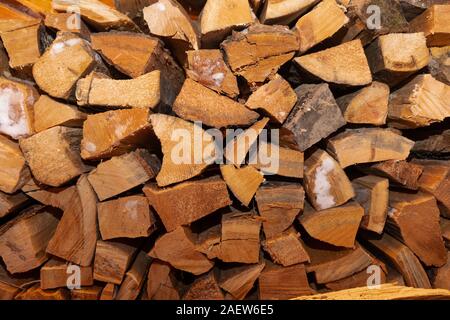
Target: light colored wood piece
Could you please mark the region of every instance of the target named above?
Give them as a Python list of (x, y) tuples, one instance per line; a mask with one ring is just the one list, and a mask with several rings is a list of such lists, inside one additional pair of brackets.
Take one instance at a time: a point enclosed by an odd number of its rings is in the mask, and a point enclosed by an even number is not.
[(222, 176), (226, 183), (233, 193), (239, 200), (243, 205), (248, 206), (250, 203), (257, 190), (263, 181), (264, 179), (262, 174), (256, 169), (250, 166), (243, 167), (241, 168), (237, 168), (233, 165), (222, 165), (220, 168)]
[(316, 0), (269, 0), (265, 1), (259, 18), (261, 23), (268, 24), (277, 24), (288, 25), (292, 22), (299, 16), (317, 2)]
[(171, 268), (169, 264), (162, 262), (158, 260), (153, 260), (148, 273), (147, 288), (147, 293), (149, 300), (179, 300), (180, 296), (176, 282), (171, 272)]
[(306, 251), (303, 246), (303, 243), (300, 239), (300, 235), (292, 226), (291, 228), (278, 235), (268, 238), (261, 243), (265, 251), (269, 254), (272, 259), (274, 263), (279, 264), (285, 267), (291, 266), (296, 264), (310, 262), (310, 259)]
[(30, 172), (28, 167), (26, 164), (25, 159), (17, 143), (10, 140), (2, 135), (0, 135), (0, 191), (8, 193), (13, 193), (23, 187), (30, 178)]
[(222, 270), (220, 270), (219, 285), (222, 289), (228, 292), (236, 299), (241, 300), (245, 298), (254, 285), (255, 282), (258, 278), (265, 266), (265, 263), (258, 264), (233, 267)]
[(144, 251), (140, 251), (137, 255), (132, 265), (126, 274), (123, 281), (118, 290), (115, 300), (136, 300), (138, 297), (143, 286), (150, 266), (151, 259)]
[(0, 218), (2, 218), (12, 213), (13, 213), (26, 205), (29, 199), (25, 194), (25, 193), (20, 192), (13, 194), (7, 194), (0, 191)]
[(429, 47), (436, 46), (445, 46), (450, 45), (450, 28), (448, 22), (448, 17), (450, 14), (450, 5), (446, 4), (438, 5), (438, 4), (430, 7), (424, 12), (410, 22), (410, 30), (413, 32), (424, 32), (427, 39), (427, 44)]
[(412, 190), (418, 190), (418, 180), (421, 175), (423, 171), (423, 165), (417, 164), (403, 160), (389, 160), (373, 164), (368, 170), (373, 173), (380, 176), (386, 177), (395, 185), (399, 185), (405, 188)]
[(74, 265), (72, 265), (64, 261), (53, 258), (44, 264), (40, 270), (40, 286), (43, 290), (59, 288), (66, 288), (70, 284), (71, 284), (68, 278), (73, 274), (72, 270), (69, 266), (79, 267), (79, 276), (81, 286), (89, 286), (93, 285), (93, 273), (91, 266), (85, 267), (81, 267)]
[(446, 215), (444, 211), (440, 213), (444, 215), (450, 216), (450, 166), (443, 165), (432, 165), (434, 164), (426, 165), (425, 163), (423, 171), (418, 181), (419, 190), (432, 194), (435, 197), (439, 204), (443, 206), (447, 212)]

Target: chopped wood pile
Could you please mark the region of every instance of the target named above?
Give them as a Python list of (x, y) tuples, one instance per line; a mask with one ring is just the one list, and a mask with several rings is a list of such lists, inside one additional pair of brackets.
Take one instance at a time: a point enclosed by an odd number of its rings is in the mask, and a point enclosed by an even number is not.
[(381, 0), (139, 0), (9, 0), (0, 2), (0, 299), (41, 300), (294, 299), (373, 299), (450, 298), (450, 59), (450, 5), (449, 1)]

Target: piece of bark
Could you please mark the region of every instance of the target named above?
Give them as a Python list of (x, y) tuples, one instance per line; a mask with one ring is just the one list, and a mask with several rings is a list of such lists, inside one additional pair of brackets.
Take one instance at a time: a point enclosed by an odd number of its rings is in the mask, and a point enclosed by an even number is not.
[(224, 300), (224, 296), (222, 291), (217, 282), (217, 280), (213, 270), (207, 274), (200, 277), (196, 279), (193, 283), (187, 290), (183, 297), (183, 300)]
[(222, 165), (220, 169), (222, 176), (228, 186), (232, 192), (239, 200), (243, 205), (248, 206), (253, 198), (253, 197), (264, 179), (263, 174), (253, 167), (249, 166), (238, 168), (231, 164), (232, 165)]
[(365, 51), (371, 71), (375, 78), (384, 82), (392, 86), (396, 84), (410, 75), (428, 65), (430, 58), (430, 54), (426, 44), (426, 40), (423, 33), (391, 33), (386, 35), (382, 35), (376, 39), (373, 43), (369, 45)]
[(180, 117), (186, 120), (193, 121), (199, 121), (206, 125), (218, 128), (226, 127), (236, 125), (248, 125), (256, 121), (259, 116), (257, 113), (248, 109), (243, 105), (227, 97), (223, 96), (189, 78), (185, 80), (182, 88), (173, 105), (173, 111)]
[(313, 5), (318, 2), (315, 0), (276, 0), (268, 0), (264, 1), (264, 5), (262, 8), (261, 13), (259, 17), (261, 23), (268, 24), (275, 24), (288, 25), (296, 19), (303, 13), (309, 9)]
[(410, 150), (415, 143), (391, 130), (378, 128), (363, 128), (361, 129), (348, 129), (328, 140), (327, 151), (335, 157), (343, 169), (354, 164), (367, 163), (390, 160), (405, 160), (409, 155)]
[(364, 209), (364, 215), (362, 218), (360, 226), (361, 228), (381, 234), (383, 232), (388, 210), (389, 190), (388, 192), (389, 182), (387, 179), (371, 175), (368, 175), (352, 180), (353, 188), (355, 192), (355, 201), (359, 203)]
[[(40, 287), (45, 290), (49, 289), (60, 288), (60, 287), (65, 288), (73, 284), (69, 281), (69, 277), (73, 274), (74, 270), (78, 272), (77, 268), (79, 268), (79, 277), (80, 278), (76, 277), (81, 281), (77, 285), (85, 286), (89, 286), (93, 285), (93, 272), (91, 266), (83, 267), (70, 264), (64, 261), (58, 259), (52, 258), (44, 264), (40, 270)], [(73, 265), (74, 269), (71, 268)]]
[(73, 13), (67, 12), (65, 13), (54, 13), (46, 15), (45, 18), (44, 23), (46, 27), (56, 31), (69, 32), (76, 34), (85, 39), (90, 39), (90, 32), (88, 28), (84, 22), (80, 18), (77, 22), (76, 15), (75, 17)]
[(41, 35), (44, 31), (42, 26), (40, 23), (26, 27), (12, 30), (1, 33), (0, 37), (7, 52), (9, 57), (9, 64), (12, 69), (22, 70), (29, 73), (33, 64), (40, 58), (42, 49), (41, 40)]
[(302, 53), (308, 50), (324, 40), (332, 36), (342, 28), (349, 20), (342, 9), (335, 0), (325, 0), (321, 2), (309, 12), (300, 18), (295, 25), (295, 29), (298, 33), (300, 45), (298, 50)]
[[(217, 157), (215, 143), (215, 137), (204, 130), (201, 127), (173, 116), (161, 114), (151, 114), (150, 119), (152, 129), (161, 143), (163, 156), (161, 169), (156, 178), (158, 186), (163, 187), (175, 183), (187, 180), (200, 174), (211, 164), (215, 161)], [(202, 138), (202, 143), (197, 143), (198, 136)], [(180, 143), (182, 147), (182, 155), (180, 155)]]
[(450, 46), (439, 48), (441, 47), (434, 47), (430, 48), (431, 59), (428, 65), (428, 70), (431, 75), (437, 80), (442, 82), (450, 86)]
[(34, 119), (33, 112), (33, 106), (39, 96), (38, 92), (29, 84), (0, 77), (0, 105), (1, 109), (0, 118), (0, 133), (9, 136), (13, 139), (18, 140), (16, 139), (27, 137), (34, 133), (33, 123)]
[(310, 236), (316, 239), (339, 247), (354, 248), (356, 235), (362, 218), (364, 214), (364, 209), (357, 203), (353, 201), (344, 205), (336, 207), (318, 211), (315, 210), (307, 204), (305, 206), (304, 212), (298, 219)]
[(52, 3), (52, 8), (57, 11), (62, 12), (71, 12), (72, 8), (77, 8), (78, 12), (85, 21), (96, 29), (101, 31), (113, 29), (135, 31), (140, 30), (137, 26), (130, 18), (111, 7), (97, 0), (54, 0)]
[(50, 300), (70, 300), (70, 293), (67, 289), (63, 288), (52, 289), (48, 290), (44, 290), (40, 288), (39, 284), (35, 284), (17, 295), (14, 299), (17, 300), (37, 300), (41, 301)]
[(0, 254), (9, 272), (14, 274), (28, 271), (38, 267), (44, 263), (49, 258), (45, 251), (47, 245), (55, 230), (58, 220), (49, 212), (43, 210), (41, 206), (32, 206), (24, 211), (17, 217), (3, 225), (0, 229)]
[[(263, 128), (269, 123), (269, 118), (264, 118), (254, 123), (254, 124), (243, 132), (237, 130), (231, 135), (226, 137), (227, 143), (225, 147), (225, 158), (228, 164), (234, 164), (238, 169), (245, 161), (246, 157), (249, 152), (256, 152), (256, 143), (261, 133), (266, 129)], [(265, 140), (261, 138), (260, 140)]]
[(154, 260), (151, 265), (148, 273), (147, 288), (147, 295), (150, 300), (180, 300), (180, 293), (178, 290), (177, 284), (172, 274), (170, 265), (160, 261)]
[(252, 213), (244, 213), (239, 212), (224, 214), (222, 218), (221, 243), (218, 249), (218, 258), (225, 262), (234, 262), (251, 264), (252, 263), (258, 263), (260, 256), (260, 235), (261, 221), (255, 218)]
[(233, 267), (221, 270), (220, 269), (219, 285), (221, 288), (229, 293), (236, 299), (241, 300), (245, 298), (249, 292), (253, 287), (255, 282), (259, 277), (261, 273), (265, 266), (264, 262), (258, 264)]
[(47, 247), (47, 252), (53, 255), (83, 266), (87, 266), (91, 265), (97, 239), (97, 207), (96, 209), (97, 198), (86, 176), (82, 175), (79, 179), (76, 185), (76, 192), (72, 193), (72, 197), (64, 207), (64, 213), (58, 225), (54, 234)]
[(99, 57), (92, 49), (88, 42), (74, 34), (65, 32), (61, 32), (45, 52), (33, 66), (33, 77), (39, 87), (53, 97), (58, 98), (67, 99), (73, 95), (77, 81), (100, 66), (104, 66)]
[(439, 122), (450, 116), (450, 107), (447, 102), (450, 98), (450, 86), (435, 79), (430, 74), (422, 74), (417, 76), (400, 89), (391, 93), (389, 103), (388, 114), (389, 124), (394, 127), (401, 129), (407, 129), (428, 126), (435, 122)]
[(432, 165), (424, 165), (422, 174), (418, 181), (418, 186), (421, 191), (432, 194), (435, 197), (439, 204), (443, 206), (447, 212), (440, 212), (445, 214), (450, 217), (450, 166), (442, 165)]
[(268, 78), (274, 77), (279, 68), (293, 57), (298, 48), (298, 39), (296, 33), (283, 26), (271, 26), (256, 24), (241, 32), (236, 32), (228, 39), (221, 44), (221, 48), (224, 50), (226, 59), (231, 69), (235, 74), (243, 77), (251, 84), (264, 82)]
[(367, 244), (376, 251), (384, 255), (396, 268), (402, 275), (405, 281), (407, 286), (418, 288), (431, 288), (430, 282), (425, 271), (420, 262), (414, 254), (409, 248), (385, 232), (380, 239), (368, 239)]
[(418, 190), (418, 180), (421, 175), (423, 171), (423, 166), (402, 160), (388, 160), (372, 165), (368, 170), (372, 173), (380, 176), (389, 178), (389, 180), (395, 184), (400, 185), (408, 189), (414, 190)]
[(96, 246), (94, 264), (94, 279), (99, 281), (111, 283), (119, 285), (121, 284), (127, 270), (131, 263), (136, 250), (136, 248), (127, 244), (116, 242), (98, 240)]
[(82, 127), (84, 121), (88, 117), (84, 112), (79, 111), (77, 107), (59, 102), (45, 95), (41, 95), (34, 105), (34, 127), (37, 133), (52, 127), (57, 126), (78, 127)]
[(304, 151), (319, 141), (337, 130), (346, 123), (329, 87), (328, 84), (304, 84), (295, 89), (298, 99), (296, 104), (284, 123), (283, 128), (287, 129), (294, 135), (300, 151)]
[(130, 268), (127, 272), (114, 300), (136, 300), (143, 286), (150, 266), (151, 259), (145, 252), (141, 251), (137, 255), (135, 260)]
[(334, 47), (317, 52), (301, 56), (293, 59), (300, 67), (316, 77), (324, 81), (342, 85), (355, 86), (367, 85), (372, 82), (372, 78), (367, 60), (360, 40), (353, 40)]
[(373, 263), (373, 259), (365, 249), (357, 243), (354, 249), (331, 250), (309, 247), (305, 247), (311, 259), (311, 263), (306, 266), (306, 271), (309, 273), (314, 272), (317, 283), (322, 284), (342, 279), (347, 277), (366, 268)]
[(442, 266), (446, 261), (446, 249), (443, 241), (439, 223), (439, 218), (440, 212), (434, 197), (423, 193), (411, 194), (395, 192), (391, 191), (389, 197), (389, 204), (390, 208), (387, 221), (386, 228), (389, 233), (406, 244), (418, 257), (426, 266)]
[(202, 46), (204, 48), (211, 48), (216, 46), (233, 30), (240, 29), (248, 25), (254, 21), (249, 3), (247, 0), (230, 0), (220, 1), (208, 0), (203, 8), (199, 21), (201, 34)]
[(34, 177), (40, 182), (47, 185), (56, 187), (60, 186), (87, 171), (87, 167), (83, 163), (79, 153), (82, 133), (82, 129), (57, 126), (52, 128), (42, 131), (28, 138), (20, 140), (20, 147), (29, 166)]
[(167, 262), (177, 269), (189, 272), (195, 275), (199, 275), (207, 272), (214, 266), (214, 262), (207, 259), (205, 255), (195, 250), (195, 241), (194, 236), (190, 230), (186, 227), (179, 227), (171, 232), (166, 233), (158, 239), (149, 254), (152, 257)]
[(261, 186), (256, 194), (256, 200), (259, 214), (263, 219), (263, 230), (266, 237), (268, 239), (281, 233), (289, 228), (293, 223), (298, 214), (303, 210), (305, 194), (302, 185), (294, 183), (272, 181)]
[(427, 138), (423, 140), (416, 141), (412, 150), (419, 153), (428, 153), (437, 154), (446, 153), (450, 153), (450, 130), (445, 130), (440, 134), (436, 135), (432, 135)]
[(260, 139), (257, 153), (250, 153), (248, 164), (260, 170), (265, 175), (277, 175), (286, 177), (299, 178), (303, 178), (303, 171), (304, 153), (298, 150), (287, 147), (281, 146), (272, 142), (273, 143), (267, 143)]
[(429, 47), (436, 46), (446, 46), (450, 45), (450, 29), (448, 23), (448, 17), (450, 13), (450, 4), (443, 4), (441, 5), (434, 5), (430, 7), (424, 12), (410, 22), (410, 30), (413, 32), (423, 32), (427, 39), (427, 44)]
[(23, 187), (30, 178), (30, 171), (26, 164), (25, 159), (20, 149), (18, 144), (4, 136), (0, 134), (0, 166), (3, 170), (0, 170), (0, 191), (11, 194)]
[(305, 166), (304, 187), (309, 200), (316, 210), (323, 210), (344, 204), (345, 202), (354, 197), (354, 190), (345, 172), (335, 160), (326, 152), (318, 148), (305, 162)]
[(294, 298), (299, 296), (312, 294), (313, 292), (309, 285), (305, 267), (303, 264), (299, 264), (288, 267), (284, 267), (266, 264), (265, 268), (258, 279), (259, 289), (259, 299), (264, 300), (285, 300)]
[(303, 246), (303, 243), (300, 239), (300, 235), (293, 227), (281, 233), (270, 238), (265, 238), (267, 239), (261, 243), (265, 251), (269, 254), (272, 259), (274, 263), (279, 264), (285, 267), (291, 266), (299, 263), (303, 263), (310, 262), (310, 259), (306, 251)]
[(297, 94), (291, 87), (289, 83), (285, 80), (280, 75), (276, 74), (269, 82), (261, 86), (254, 92), (251, 95), (245, 103), (247, 107), (253, 110), (260, 109), (276, 123), (281, 124), (286, 120), (293, 107), (294, 107), (297, 101)]
[[(200, 180), (183, 182), (172, 187), (164, 188), (158, 188), (155, 183), (148, 184), (142, 189), (147, 197), (150, 205), (155, 209), (168, 232), (175, 230), (178, 226), (187, 225), (219, 209), (230, 205), (232, 202), (229, 196), (226, 183), (218, 176), (213, 177)], [(183, 202), (183, 206), (178, 205)]]
[(236, 77), (233, 74), (228, 66), (225, 62), (222, 52), (217, 49), (204, 49), (200, 50), (190, 50), (186, 52), (187, 56), (187, 68), (186, 72), (189, 77), (195, 81), (219, 93), (225, 94), (231, 98), (236, 98), (239, 94), (239, 89)]
[(153, 214), (150, 210), (147, 197), (137, 195), (135, 196), (124, 197), (114, 200), (98, 203), (97, 207), (98, 211), (98, 219), (100, 232), (103, 240), (108, 240), (116, 238), (129, 238), (148, 237), (155, 229), (156, 220)]
[(133, 152), (112, 158), (99, 164), (96, 169), (90, 172), (88, 176), (89, 181), (101, 201), (108, 199), (140, 185), (155, 177), (159, 169), (159, 159), (144, 149), (139, 149)]
[(370, 85), (350, 94), (341, 97), (335, 100), (340, 108), (347, 123), (365, 124), (380, 125), (385, 125), (388, 111), (389, 95), (390, 91), (388, 86), (383, 83), (374, 81)]
[(2, 218), (22, 208), (28, 203), (29, 199), (23, 192), (19, 192), (14, 194), (7, 194), (0, 191), (0, 218)]
[(102, 289), (102, 287), (98, 286), (94, 285), (96, 286), (83, 287), (79, 289), (75, 289), (71, 291), (71, 300), (99, 300), (101, 295)]
[(117, 287), (115, 284), (111, 283), (107, 283), (103, 289), (100, 296), (99, 300), (115, 300), (115, 298), (117, 294)]
[(200, 41), (197, 27), (193, 22), (186, 11), (181, 4), (173, 0), (159, 0), (157, 1), (152, 1), (151, 5), (143, 9), (143, 15), (151, 34), (159, 37), (163, 37), (165, 40), (171, 47), (174, 53), (181, 62), (186, 56), (186, 50), (198, 50), (200, 47)]

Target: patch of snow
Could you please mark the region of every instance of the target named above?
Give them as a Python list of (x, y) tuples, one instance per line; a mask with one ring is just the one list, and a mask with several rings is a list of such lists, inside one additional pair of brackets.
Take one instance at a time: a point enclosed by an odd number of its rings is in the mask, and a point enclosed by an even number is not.
[(335, 204), (334, 197), (330, 193), (331, 186), (328, 178), (328, 174), (333, 170), (335, 166), (335, 162), (330, 158), (326, 158), (319, 167), (316, 168), (315, 177), (314, 187), (313, 191), (316, 195), (316, 202), (321, 209), (326, 209), (331, 207)]
[(220, 86), (224, 80), (225, 75), (223, 74), (225, 73), (220, 72), (219, 73), (215, 73), (212, 75), (212, 79), (213, 79), (216, 86)]
[(119, 125), (115, 130), (115, 134), (117, 138), (122, 138), (125, 132), (127, 127), (123, 125)]
[(157, 3), (156, 5), (157, 9), (163, 12), (164, 11), (166, 11), (166, 8), (164, 4), (162, 3)]
[(31, 133), (29, 129), (25, 113), (25, 104), (24, 97), (22, 92), (16, 89), (8, 88), (9, 87), (0, 89), (0, 132), (1, 132), (15, 139), (25, 136)]
[(87, 142), (85, 145), (85, 149), (89, 152), (95, 152), (96, 150), (96, 146), (95, 144), (91, 142)]

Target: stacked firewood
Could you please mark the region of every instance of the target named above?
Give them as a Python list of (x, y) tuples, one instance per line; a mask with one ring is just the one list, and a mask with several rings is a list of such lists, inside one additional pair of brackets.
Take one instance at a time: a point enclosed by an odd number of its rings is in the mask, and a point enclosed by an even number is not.
[[(0, 4), (0, 299), (288, 299), (305, 296), (350, 298), (371, 286), (384, 288), (379, 298), (434, 296), (430, 289), (450, 289), (450, 121), (450, 12), (447, 0), (185, 0), (1, 0)], [(436, 290), (438, 296), (450, 296), (450, 291)]]

